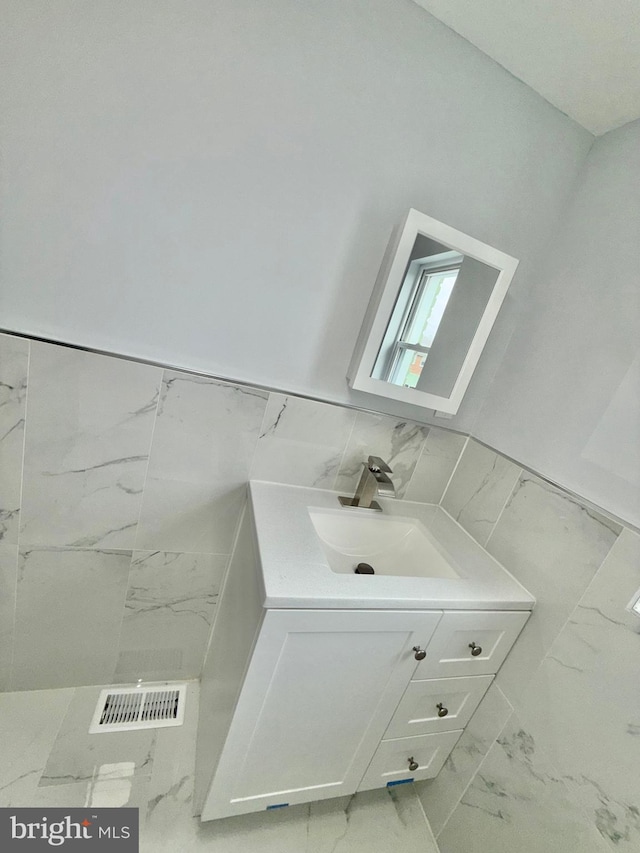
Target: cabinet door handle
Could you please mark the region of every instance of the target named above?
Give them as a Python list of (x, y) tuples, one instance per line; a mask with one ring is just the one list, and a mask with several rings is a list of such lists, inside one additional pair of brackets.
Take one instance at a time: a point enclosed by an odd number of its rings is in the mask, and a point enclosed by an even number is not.
[(413, 771), (417, 770), (419, 766), (418, 764), (412, 756), (408, 760), (410, 770)]
[(444, 707), (443, 703), (439, 703), (435, 706), (438, 710), (438, 717), (443, 717), (447, 716), (448, 712), (448, 708)]
[(475, 644), (477, 643), (473, 642), (469, 644), (469, 649), (470, 647), (472, 656), (476, 657), (482, 653), (482, 647)]
[(419, 661), (422, 660), (426, 657), (426, 651), (422, 649), (418, 646), (414, 646), (413, 650), (415, 653), (415, 659)]

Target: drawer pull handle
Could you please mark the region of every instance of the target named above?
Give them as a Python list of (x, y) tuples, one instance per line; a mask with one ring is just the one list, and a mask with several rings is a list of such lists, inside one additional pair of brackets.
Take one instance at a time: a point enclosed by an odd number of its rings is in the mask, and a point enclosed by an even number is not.
[(472, 656), (476, 657), (482, 653), (482, 647), (475, 644), (477, 643), (473, 642), (469, 644), (469, 649), (470, 647)]
[(410, 772), (411, 770), (412, 772), (417, 770), (419, 766), (418, 764), (412, 756), (408, 760)]
[(443, 703), (439, 703), (435, 706), (438, 710), (438, 717), (443, 717), (447, 716), (448, 712), (448, 708), (444, 707)]
[(418, 646), (414, 646), (413, 650), (415, 653), (415, 659), (419, 661), (422, 660), (426, 657), (426, 651), (422, 649)]

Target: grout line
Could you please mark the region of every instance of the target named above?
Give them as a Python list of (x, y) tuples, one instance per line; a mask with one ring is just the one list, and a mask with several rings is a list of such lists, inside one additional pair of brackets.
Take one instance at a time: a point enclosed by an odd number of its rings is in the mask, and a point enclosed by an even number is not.
[(425, 820), (427, 827), (428, 832), (431, 837), (433, 841), (435, 853), (440, 853), (440, 849), (435, 835), (433, 832), (430, 822), (427, 816), (421, 799), (419, 795), (415, 789), (415, 782), (413, 785), (415, 795), (418, 801), (419, 806)]
[(115, 645), (115, 652), (114, 659), (109, 681), (113, 684), (118, 668), (118, 663), (121, 652), (121, 644), (124, 625), (124, 620), (126, 613), (126, 607), (127, 597), (130, 585), (131, 573), (135, 552), (132, 550), (127, 573), (127, 577), (123, 592), (123, 598), (120, 610), (121, 616), (118, 631), (117, 641)]
[(132, 558), (134, 551), (143, 549), (136, 549), (139, 533), (139, 529), (148, 477), (152, 450), (158, 418), (160, 402), (162, 397), (166, 370), (162, 369), (160, 374), (160, 378), (158, 388), (158, 397), (155, 410), (153, 424), (151, 430), (147, 460), (140, 499), (140, 502), (132, 550)]
[(152, 449), (158, 417), (160, 403), (163, 391), (165, 374), (165, 370), (161, 369), (157, 391), (157, 398), (150, 438), (146, 464), (135, 531), (126, 583), (124, 587), (120, 622), (115, 656), (110, 678), (110, 682), (113, 683), (118, 666), (118, 662), (121, 651), (121, 644), (125, 618), (127, 597), (130, 585), (132, 567), (136, 551), (141, 550), (136, 548), (139, 532), (139, 528), (148, 476)]
[(528, 475), (539, 479), (553, 488), (563, 493), (586, 509), (590, 509), (619, 525), (630, 529), (640, 535), (640, 528), (637, 523), (625, 519), (621, 516), (605, 508), (593, 500), (586, 497), (567, 486), (536, 469), (527, 465), (499, 450), (494, 446), (474, 436), (469, 436), (478, 444), (498, 454), (508, 461), (520, 468)]
[(222, 601), (230, 578), (232, 561), (239, 541), (243, 523), (245, 519), (246, 514), (251, 512), (251, 507), (249, 489), (247, 484), (245, 491), (245, 498), (239, 514), (232, 545), (231, 552), (228, 557), (220, 584), (212, 621), (209, 629), (209, 633), (204, 648), (200, 669), (200, 675), (198, 680), (201, 680), (204, 671), (204, 667), (209, 653), (214, 636), (214, 632), (221, 612), (220, 604)]
[[(403, 499), (407, 499), (406, 496), (409, 492), (418, 468), (425, 452), (427, 443), (432, 427), (431, 425), (427, 425), (427, 435), (423, 439), (420, 447), (420, 451), (418, 454), (410, 476), (404, 488)], [(424, 425), (419, 423), (419, 426), (426, 426)]]
[[(51, 688), (39, 688), (39, 690), (50, 690), (59, 691), (57, 690), (72, 691), (69, 700), (62, 714), (54, 736), (51, 742), (51, 748), (47, 754), (44, 764), (38, 776), (38, 781), (35, 788), (40, 788), (39, 784), (50, 757), (54, 749), (60, 735), (65, 719), (66, 719), (73, 701), (79, 688), (77, 685), (73, 687)], [(18, 692), (35, 692), (37, 691), (20, 691)]]
[(8, 661), (7, 680), (6, 678), (7, 691), (13, 691), (13, 681), (16, 645), (17, 607), (18, 601), (18, 578), (20, 562), (20, 555), (19, 544), (15, 544), (14, 569), (15, 573), (13, 603), (11, 629), (9, 641), (11, 645), (10, 653), (7, 655)]
[(252, 447), (251, 452), (247, 461), (247, 466), (246, 470), (247, 474), (247, 484), (251, 478), (251, 473), (255, 464), (257, 455), (257, 451), (261, 436), (263, 435), (266, 423), (267, 413), (272, 397), (272, 392), (267, 392), (261, 419), (258, 427), (255, 440)]
[(412, 500), (405, 497), (410, 491), (415, 475), (423, 456), (428, 435), (424, 440), (423, 440), (420, 451), (417, 457), (409, 478), (405, 486), (403, 498), (404, 499)]
[[(269, 405), (272, 401), (273, 395), (279, 393), (279, 392), (268, 391), (263, 413), (258, 430), (258, 434), (256, 440), (249, 467), (250, 472), (254, 462), (255, 450), (260, 439), (265, 433), (267, 412)], [(282, 395), (286, 398), (289, 395)]]
[(20, 543), (20, 538), (22, 523), (22, 506), (24, 487), (24, 474), (26, 451), (27, 419), (27, 413), (28, 409), (31, 361), (31, 352), (32, 348), (30, 342), (28, 342), (27, 361), (26, 387), (25, 392), (24, 424), (22, 450), (21, 470), (20, 479), (19, 515), (18, 536), (18, 546)]
[[(556, 763), (553, 753), (547, 745), (536, 742), (535, 744), (536, 754), (542, 758), (550, 768), (552, 768), (557, 779), (563, 786), (570, 801), (582, 814), (590, 828), (597, 831), (597, 827), (593, 824), (593, 815), (590, 814), (582, 800), (578, 794), (573, 792), (565, 780), (571, 778), (571, 776), (560, 770)], [(510, 715), (509, 720), (515, 715), (516, 719), (520, 720), (523, 726), (527, 728), (526, 709), (523, 713), (523, 704), (521, 703), (520, 707), (513, 710), (513, 715)], [(525, 690), (525, 696), (535, 676), (539, 672), (547, 658), (551, 649), (550, 649), (538, 666), (535, 671)], [(511, 703), (502, 690), (498, 688), (510, 706)], [(603, 852), (606, 844), (603, 840)], [(478, 768), (478, 771), (482, 765), (482, 761)]]
[(450, 476), (444, 489), (440, 499), (439, 504), (441, 506), (450, 485), (457, 470), (461, 460), (466, 450), (470, 440), (471, 440), (471, 436), (467, 436), (463, 446), (461, 450), (453, 468)]
[(579, 607), (581, 602), (593, 584), (611, 555), (612, 552), (618, 543), (624, 532), (624, 528), (619, 534), (616, 534), (615, 538), (611, 545), (591, 579), (580, 596), (569, 618), (563, 627), (563, 631), (570, 618), (575, 612), (575, 610)]
[[(605, 563), (609, 557), (619, 538), (619, 534), (610, 547), (588, 584), (579, 595), (576, 601), (562, 625), (552, 639), (547, 649), (538, 664), (531, 673), (526, 685), (523, 689), (521, 698), (512, 702), (503, 691), (500, 685), (496, 682), (496, 686), (500, 691), (515, 713), (523, 714), (526, 719), (527, 712), (525, 705), (526, 696), (539, 672), (550, 657), (556, 643), (571, 621), (579, 607), (581, 602), (603, 568)], [(549, 762), (555, 767), (554, 761)]]
[(531, 675), (523, 694), (524, 695), (519, 705), (524, 706), (524, 701), (526, 694), (538, 673), (550, 656), (556, 643), (571, 621), (576, 612), (580, 606), (580, 604), (602, 570), (604, 565), (618, 541), (620, 533), (611, 545), (592, 577), (577, 598), (575, 603), (566, 618), (561, 627), (550, 642), (549, 646), (539, 664)]
[(602, 570), (605, 563), (608, 559), (622, 534), (622, 533), (616, 535), (614, 540), (591, 578), (583, 590), (579, 594), (573, 606), (561, 626), (550, 641), (549, 645), (539, 663), (530, 675), (530, 677), (525, 686), (520, 701), (515, 700), (515, 706), (510, 701), (506, 695), (502, 690), (503, 694), (515, 710), (522, 713), (526, 716), (526, 711), (524, 704), (528, 690), (541, 669), (550, 656), (556, 643), (571, 621), (588, 591), (591, 587)]
[(499, 684), (495, 678), (491, 686), (495, 687), (495, 690), (500, 693), (502, 697), (511, 710), (511, 712), (515, 712), (515, 707), (507, 696), (504, 692)]
[(27, 340), (27, 351), (25, 403), (23, 418), (24, 422), (20, 476), (20, 486), (17, 542), (16, 547), (15, 570), (14, 600), (13, 605), (13, 622), (11, 636), (11, 651), (9, 663), (8, 684), (10, 689), (13, 689), (14, 670), (16, 650), (16, 636), (18, 605), (18, 587), (20, 560), (21, 533), (23, 519), (22, 510), (24, 487), (24, 476), (26, 452), (27, 420), (32, 349), (31, 342)]
[[(133, 549), (131, 553), (148, 554), (158, 553), (167, 554), (203, 556), (208, 556), (228, 558), (231, 556), (231, 552), (194, 551), (179, 550), (170, 548), (159, 548), (145, 548)], [(84, 550), (94, 550), (92, 549), (81, 549)], [(67, 550), (65, 547), (63, 550)]]
[(334, 491), (340, 491), (337, 488), (337, 483), (351, 440), (354, 434), (358, 417), (358, 412), (355, 412), (351, 427), (341, 455), (339, 464), (336, 470), (335, 476), (333, 480), (331, 489)]
[(147, 554), (154, 553), (160, 553), (184, 555), (205, 556), (229, 557), (232, 552), (208, 551), (190, 551), (171, 548), (154, 547), (152, 548), (122, 548), (52, 545), (46, 545), (34, 544), (36, 545), (25, 545), (25, 553), (46, 551), (59, 552), (90, 552), (114, 554), (127, 554), (143, 553)]
[[(442, 834), (451, 818), (458, 807), (461, 803), (464, 796), (472, 784), (495, 745), (516, 712), (512, 710), (508, 717), (486, 752), (475, 771), (454, 805), (438, 833), (438, 837)], [(507, 700), (508, 703), (511, 707), (511, 703)]]
[(518, 467), (518, 472), (513, 487), (507, 495), (500, 511), (483, 546), (488, 551), (488, 545), (497, 527), (506, 508), (514, 494), (522, 476), (524, 469)]

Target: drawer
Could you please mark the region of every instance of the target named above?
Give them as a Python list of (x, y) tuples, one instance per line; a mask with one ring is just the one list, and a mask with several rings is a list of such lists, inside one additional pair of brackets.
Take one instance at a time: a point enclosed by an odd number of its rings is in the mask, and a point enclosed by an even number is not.
[(401, 738), (430, 733), (460, 729), (465, 727), (495, 676), (487, 675), (417, 681), (411, 681), (385, 733), (385, 738)]
[[(461, 730), (396, 739), (383, 740), (377, 750), (357, 790), (366, 790), (432, 778), (438, 774), (462, 733)], [(418, 766), (415, 770), (411, 770), (409, 765), (413, 760)]]
[(472, 675), (493, 674), (497, 672), (530, 615), (529, 611), (446, 611), (443, 616), (426, 650), (426, 657), (418, 663), (413, 678), (417, 680), (423, 679)]

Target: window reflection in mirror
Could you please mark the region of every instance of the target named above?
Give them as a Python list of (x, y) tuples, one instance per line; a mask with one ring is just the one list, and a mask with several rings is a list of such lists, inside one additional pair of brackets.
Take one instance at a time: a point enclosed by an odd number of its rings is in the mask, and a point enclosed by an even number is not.
[(450, 394), (489, 300), (499, 274), (498, 270), (427, 236), (419, 233), (414, 241), (399, 291), (370, 375), (373, 379), (408, 389), (425, 391), (446, 396)]
[(423, 235), (417, 235), (400, 291), (372, 372), (372, 377), (397, 385), (409, 388), (416, 387), (457, 279), (464, 256)]

